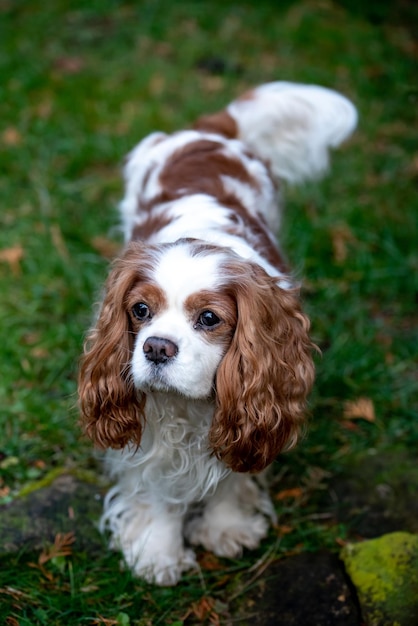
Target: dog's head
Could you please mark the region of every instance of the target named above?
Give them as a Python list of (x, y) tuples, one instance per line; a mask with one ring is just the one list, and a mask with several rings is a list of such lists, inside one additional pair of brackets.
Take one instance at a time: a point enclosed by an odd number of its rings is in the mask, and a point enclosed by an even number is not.
[(313, 381), (312, 345), (308, 336), (309, 322), (301, 311), (296, 291), (282, 288), (258, 265), (240, 258), (229, 250), (194, 240), (181, 240), (175, 243), (153, 246), (135, 242), (129, 244), (122, 258), (116, 262), (106, 284), (105, 295), (97, 321), (87, 340), (81, 366), (79, 386), (82, 420), (87, 434), (101, 447), (121, 448), (130, 443), (139, 446), (146, 415), (146, 396), (154, 390), (193, 399), (213, 398), (215, 409), (208, 442), (217, 457), (221, 459), (234, 471), (260, 471), (269, 464), (280, 451), (295, 444), (301, 429), (306, 399)]

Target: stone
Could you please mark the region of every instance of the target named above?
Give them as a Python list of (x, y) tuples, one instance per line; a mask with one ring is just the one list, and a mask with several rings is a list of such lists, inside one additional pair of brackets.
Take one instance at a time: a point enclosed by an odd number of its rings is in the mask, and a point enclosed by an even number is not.
[(346, 575), (341, 561), (329, 551), (323, 550), (315, 553), (302, 553), (271, 564), (265, 571), (254, 587), (245, 593), (245, 601), (241, 599), (234, 615), (242, 626), (275, 626), (279, 625), (294, 626), (308, 625), (313, 626), (360, 626), (362, 622), (356, 596)]
[(55, 479), (51, 484), (28, 494), (0, 507), (0, 557), (18, 551), (23, 548), (27, 551), (40, 550), (48, 543), (53, 543), (56, 534), (74, 532), (76, 542), (75, 547), (79, 550), (87, 550), (91, 552), (103, 546), (103, 541), (94, 523), (99, 519), (102, 508), (102, 496), (99, 489), (96, 485), (84, 482), (67, 473)]
[(405, 532), (394, 532), (375, 539), (368, 540), (355, 544), (349, 544), (342, 549), (341, 557), (345, 564), (346, 570), (357, 590), (364, 619), (368, 626), (418, 626), (418, 536)]

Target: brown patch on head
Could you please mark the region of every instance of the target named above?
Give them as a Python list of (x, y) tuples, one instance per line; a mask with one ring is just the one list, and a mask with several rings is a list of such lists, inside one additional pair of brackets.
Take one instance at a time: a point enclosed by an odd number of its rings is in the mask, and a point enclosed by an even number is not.
[(209, 115), (199, 117), (193, 125), (195, 129), (207, 132), (219, 134), (227, 138), (232, 139), (238, 137), (238, 129), (235, 119), (225, 110)]
[[(125, 302), (125, 305), (130, 318), (132, 330), (136, 332), (153, 317), (162, 311), (167, 307), (167, 301), (164, 292), (156, 285), (149, 283), (140, 282), (133, 286), (131, 290), (127, 295)], [(138, 303), (142, 303), (148, 306), (150, 318), (143, 321), (139, 320), (134, 314), (133, 309)]]
[[(223, 345), (225, 350), (229, 347), (231, 341), (234, 333), (237, 321), (237, 310), (235, 298), (226, 292), (205, 290), (190, 295), (186, 300), (184, 305), (186, 314), (197, 331), (201, 332), (202, 335), (207, 341)], [(199, 324), (199, 319), (202, 314), (209, 311), (219, 318), (219, 323), (207, 328)]]

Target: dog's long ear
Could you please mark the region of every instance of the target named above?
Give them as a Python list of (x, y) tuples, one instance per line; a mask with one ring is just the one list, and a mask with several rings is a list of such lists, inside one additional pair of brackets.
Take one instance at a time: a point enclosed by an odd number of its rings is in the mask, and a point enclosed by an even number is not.
[(312, 356), (312, 344), (308, 336), (309, 321), (301, 311), (298, 296), (295, 291), (280, 288), (262, 269), (254, 265), (251, 276), (244, 277), (234, 286), (238, 315), (238, 322), (232, 342), (219, 367), (216, 378), (217, 406), (210, 432), (210, 442), (216, 456), (221, 459), (234, 471), (260, 471), (270, 464), (281, 450), (292, 448), (297, 441), (304, 423), (304, 413), (307, 396), (313, 383), (314, 371)]
[(104, 297), (96, 323), (90, 332), (86, 340), (79, 373), (79, 400), (82, 426), (89, 437), (100, 447), (123, 448), (127, 443), (140, 444), (144, 419), (145, 395), (135, 389), (130, 370), (130, 363), (132, 352), (132, 331), (126, 307), (126, 297), (135, 282), (139, 280), (140, 248), (131, 244), (125, 256), (116, 263), (107, 280)]

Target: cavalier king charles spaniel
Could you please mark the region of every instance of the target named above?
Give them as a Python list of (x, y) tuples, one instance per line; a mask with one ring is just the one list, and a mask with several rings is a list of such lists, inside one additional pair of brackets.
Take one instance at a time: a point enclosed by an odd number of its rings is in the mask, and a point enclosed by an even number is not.
[(329, 150), (349, 136), (356, 124), (356, 109), (346, 98), (330, 89), (275, 81), (248, 92), (220, 112), (200, 118), (194, 128), (168, 135), (157, 131), (140, 142), (128, 156), (124, 170), (127, 193), (120, 204), (126, 247), (109, 274), (97, 319), (86, 340), (79, 381), (81, 417), (84, 430), (97, 446), (106, 450), (106, 466), (114, 484), (105, 499), (101, 528), (110, 531), (112, 548), (120, 550), (133, 573), (159, 585), (175, 585), (184, 571), (197, 567), (193, 546), (198, 544), (222, 557), (238, 557), (244, 548), (254, 549), (266, 535), (274, 510), (261, 476), (279, 452), (293, 448), (303, 430), (305, 405), (314, 377), (309, 321), (301, 309), (299, 295), (276, 239), (279, 227), (281, 180), (294, 183), (318, 176), (327, 170)]

